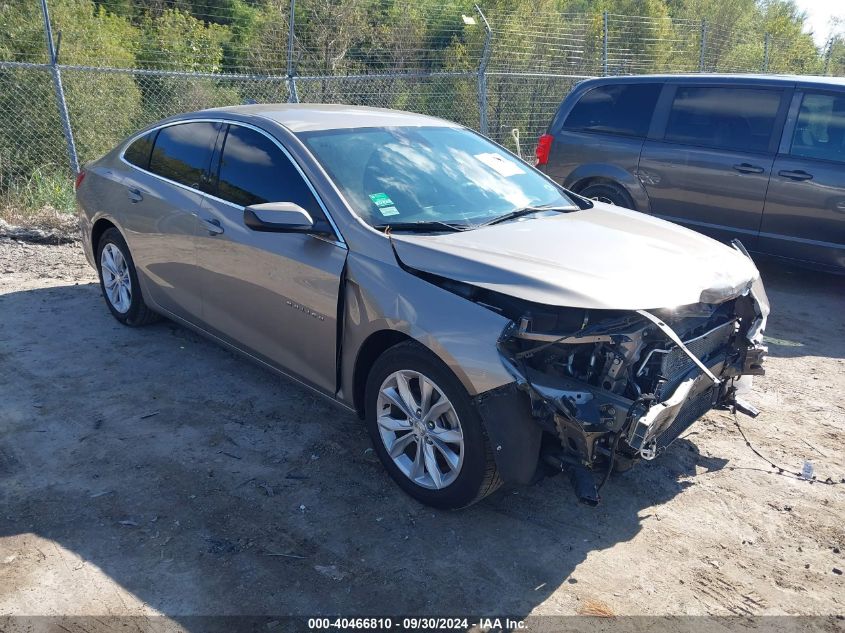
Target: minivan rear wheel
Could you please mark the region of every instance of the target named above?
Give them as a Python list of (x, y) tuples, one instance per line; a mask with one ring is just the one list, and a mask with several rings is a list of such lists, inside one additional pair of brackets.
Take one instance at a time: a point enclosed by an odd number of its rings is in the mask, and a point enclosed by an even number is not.
[(366, 422), (376, 453), (392, 478), (405, 492), (424, 504), (439, 508), (454, 509), (471, 505), (493, 492), (501, 485), (496, 466), (480, 417), (470, 397), (458, 379), (440, 360), (419, 344), (409, 341), (392, 347), (376, 360), (368, 376), (365, 395)]
[(597, 183), (586, 186), (577, 193), (586, 198), (630, 209), (636, 210), (635, 204), (625, 189), (618, 185), (611, 183)]

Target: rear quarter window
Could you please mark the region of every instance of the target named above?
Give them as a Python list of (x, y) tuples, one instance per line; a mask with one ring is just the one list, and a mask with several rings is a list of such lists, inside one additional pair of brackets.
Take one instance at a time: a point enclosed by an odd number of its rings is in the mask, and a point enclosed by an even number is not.
[(124, 151), (124, 159), (130, 163), (143, 169), (148, 169), (152, 149), (155, 136), (158, 130), (153, 130), (133, 141)]
[(635, 84), (611, 84), (594, 88), (586, 92), (579, 100), (567, 116), (563, 126), (564, 130), (597, 132), (638, 137), (645, 137), (648, 131), (655, 105), (661, 90), (662, 84), (637, 83)]

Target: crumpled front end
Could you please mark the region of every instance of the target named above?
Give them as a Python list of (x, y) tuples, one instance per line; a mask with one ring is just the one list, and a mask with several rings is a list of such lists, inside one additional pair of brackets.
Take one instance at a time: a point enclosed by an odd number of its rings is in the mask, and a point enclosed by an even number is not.
[(505, 330), (498, 344), (502, 359), (522, 390), (529, 394), (533, 418), (555, 440), (544, 442), (543, 459), (547, 464), (571, 473), (579, 498), (588, 503), (598, 503), (598, 490), (612, 469), (628, 466), (637, 459), (653, 459), (712, 407), (732, 407), (755, 416), (756, 410), (737, 397), (737, 380), (742, 376), (763, 375), (762, 361), (767, 351), (761, 340), (770, 306), (759, 278), (728, 299), (701, 295), (710, 301), (675, 308), (649, 311), (595, 310), (527, 306), (524, 314)]

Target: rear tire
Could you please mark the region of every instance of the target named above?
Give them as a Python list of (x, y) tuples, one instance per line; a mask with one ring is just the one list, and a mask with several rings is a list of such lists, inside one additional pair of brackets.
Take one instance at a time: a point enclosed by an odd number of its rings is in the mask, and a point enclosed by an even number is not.
[(388, 473), (405, 492), (423, 504), (439, 508), (454, 509), (469, 506), (495, 491), (502, 484), (479, 413), (460, 381), (437, 357), (417, 343), (408, 341), (390, 348), (377, 359), (368, 376), (365, 395), (365, 420), (376, 452)]
[(141, 326), (160, 320), (161, 316), (150, 309), (144, 301), (133, 260), (126, 241), (116, 228), (109, 228), (101, 236), (96, 247), (96, 260), (101, 289), (107, 306), (116, 320), (125, 325), (134, 327)]
[(612, 183), (602, 183), (589, 184), (577, 193), (586, 198), (629, 209), (636, 210), (635, 204), (626, 190), (619, 185)]

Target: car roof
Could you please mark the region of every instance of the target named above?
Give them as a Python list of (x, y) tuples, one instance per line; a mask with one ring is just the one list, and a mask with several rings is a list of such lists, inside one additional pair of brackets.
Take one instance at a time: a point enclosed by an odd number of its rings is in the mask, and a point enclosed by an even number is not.
[[(311, 104), (305, 103), (293, 104), (284, 103), (280, 104), (255, 104), (217, 108), (201, 111), (203, 113), (229, 114), (247, 116), (256, 116), (274, 121), (295, 133), (312, 131), (394, 126), (420, 126), (459, 127), (459, 125), (439, 118), (413, 113), (388, 109), (337, 104)], [(192, 113), (196, 116), (201, 113)]]
[(591, 80), (591, 83), (618, 83), (655, 81), (668, 82), (702, 82), (729, 83), (733, 82), (749, 84), (805, 84), (809, 85), (845, 87), (845, 77), (814, 76), (810, 75), (748, 74), (699, 73), (686, 73), (682, 74), (661, 74), (603, 77)]

